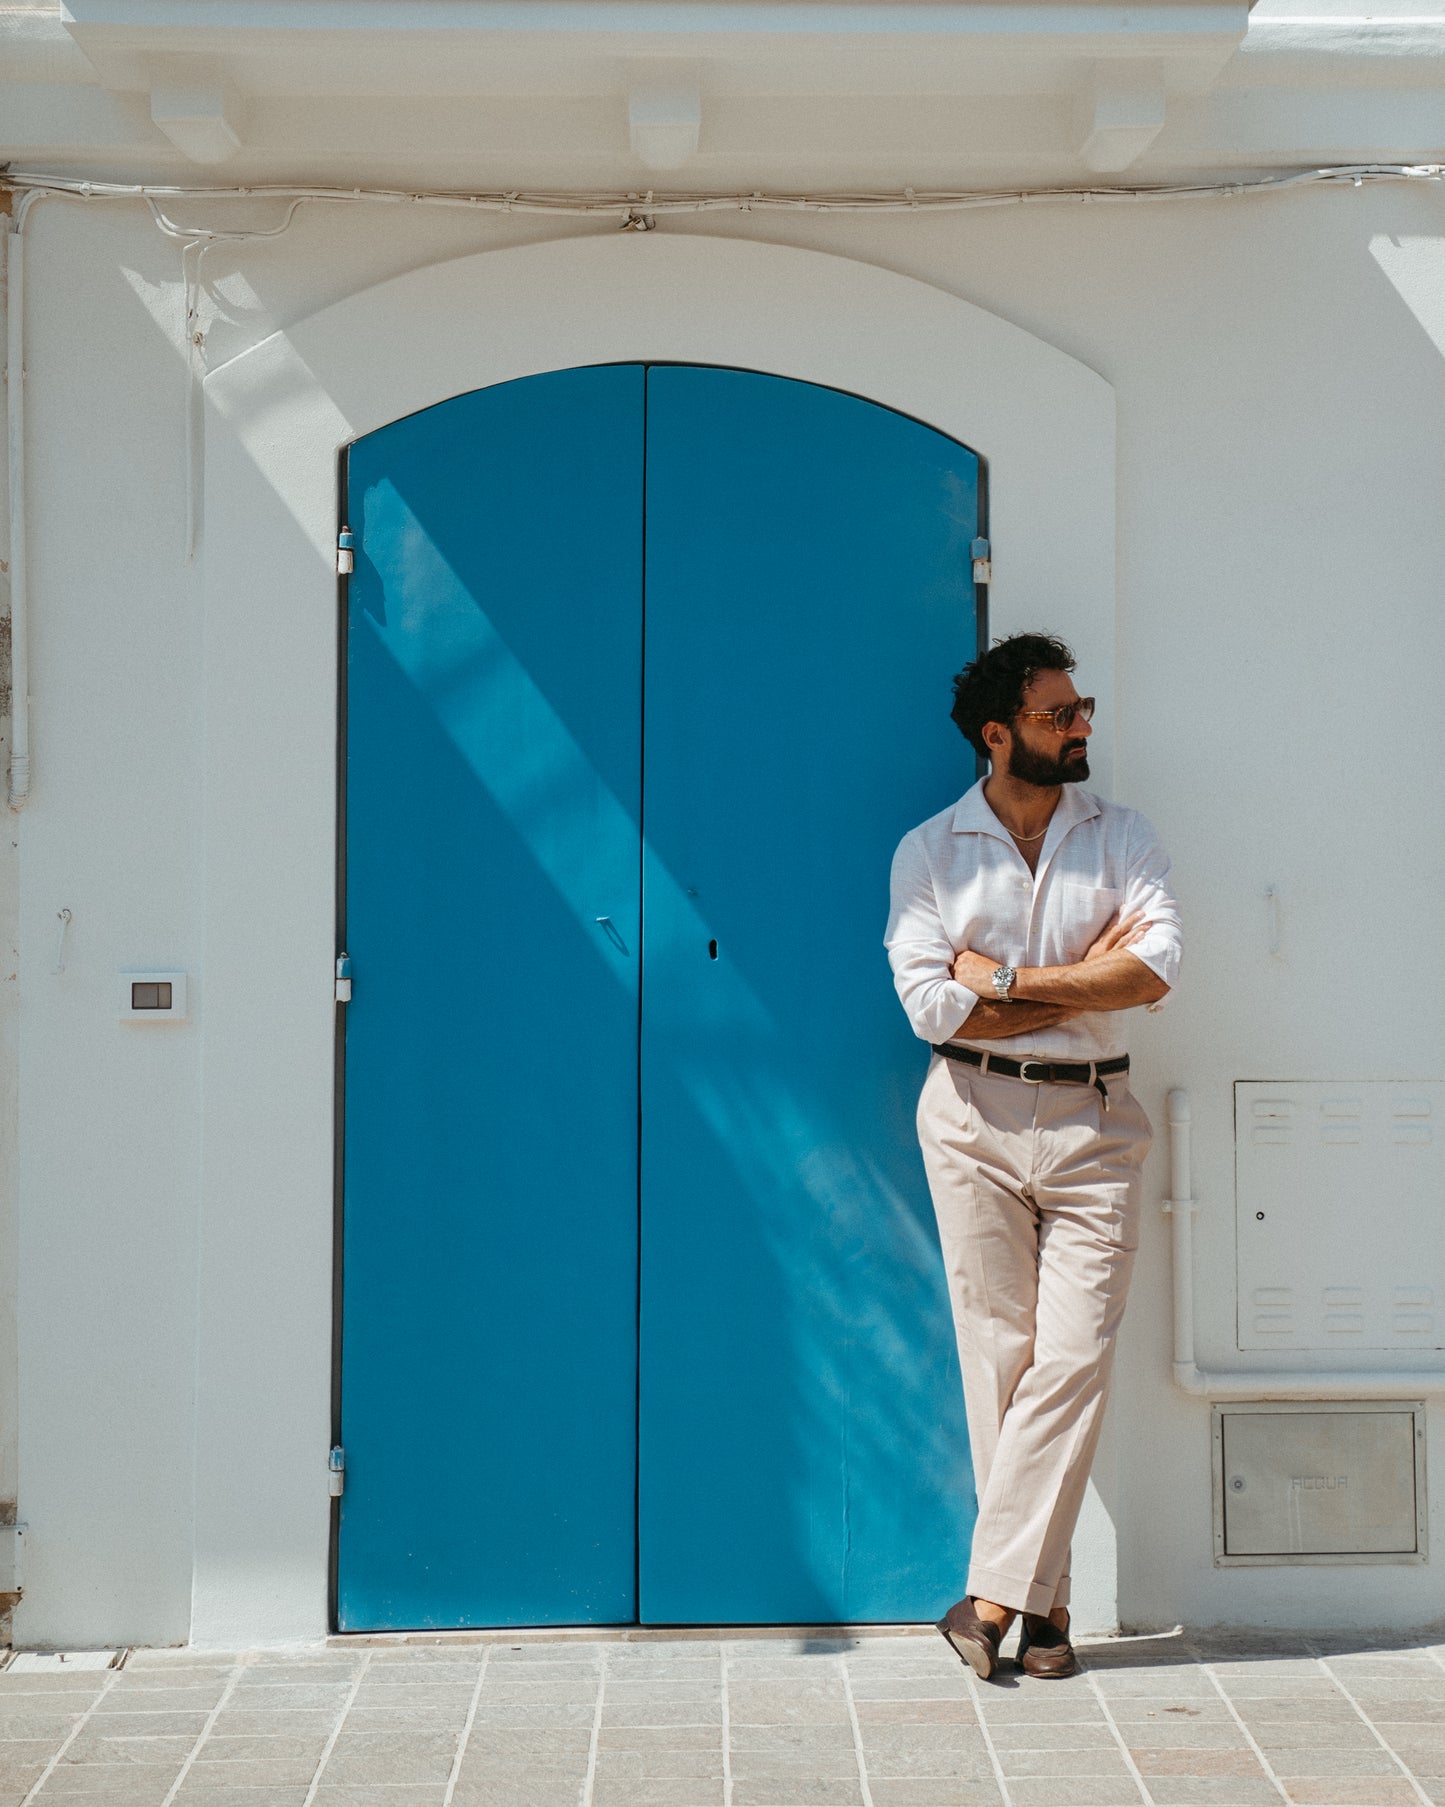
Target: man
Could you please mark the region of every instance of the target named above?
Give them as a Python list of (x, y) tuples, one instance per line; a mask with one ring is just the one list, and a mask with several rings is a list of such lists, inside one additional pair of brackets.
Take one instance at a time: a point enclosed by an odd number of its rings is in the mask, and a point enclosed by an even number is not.
[(1100, 1432), (1112, 1355), (1136, 1251), (1141, 1168), (1152, 1130), (1129, 1086), (1124, 1011), (1159, 1004), (1178, 976), (1181, 943), (1166, 854), (1146, 820), (1083, 789), (1094, 699), (1077, 695), (1072, 652), (1054, 637), (1028, 633), (997, 643), (955, 678), (953, 719), (991, 771), (959, 801), (906, 835), (894, 859), (887, 945), (901, 1001), (917, 1034), (933, 1047), (917, 1124), (940, 1233), (957, 1333), (979, 1506), (966, 1593), (938, 1627), (982, 1679), (994, 1674), (1002, 1635), (1021, 1612), (1019, 1661), (1029, 1675), (1063, 1677), (1077, 1668), (1069, 1637), (1069, 1547)]

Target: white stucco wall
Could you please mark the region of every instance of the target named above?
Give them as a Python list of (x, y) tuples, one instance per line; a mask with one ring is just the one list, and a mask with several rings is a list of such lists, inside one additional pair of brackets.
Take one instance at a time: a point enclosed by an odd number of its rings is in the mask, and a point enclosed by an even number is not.
[[(288, 1569), (285, 1500), (251, 1484), (269, 1469), (263, 1391), (279, 1381), (249, 1365), (248, 1349), (325, 1354), (328, 1304), (278, 1268), (274, 1288), (225, 1292), (228, 1262), (264, 1271), (267, 1223), (286, 1203), (259, 1190), (272, 1121), (243, 1122), (235, 1096), (259, 1050), (233, 1041), (238, 951), (272, 944), (224, 888), (230, 825), (247, 822), (250, 762), (272, 783), (279, 746), (305, 767), (329, 732), (331, 700), (298, 683), (286, 607), (303, 643), (308, 597), (268, 589), (278, 543), (258, 543), (254, 633), (241, 609), (207, 613), (219, 533), (195, 567), (184, 564), (184, 395), (178, 255), (138, 208), (52, 205), (31, 220), (29, 353), (35, 790), (20, 826), (20, 1502), (32, 1530), (17, 1637), (62, 1644), (321, 1632), (326, 1396), (315, 1397), (316, 1532)], [(1141, 1092), (1162, 1130), (1165, 1087), (1187, 1085), (1195, 1108), (1202, 1358), (1218, 1366), (1233, 1344), (1233, 1078), (1439, 1077), (1441, 978), (1425, 953), (1439, 938), (1442, 849), (1432, 825), (1432, 685), (1442, 646), (1445, 270), (1437, 193), (1383, 188), (1165, 206), (1039, 207), (933, 218), (710, 219), (661, 231), (811, 246), (919, 278), (1037, 334), (1111, 384), (1118, 405), (1114, 794), (1147, 810), (1173, 847), (1191, 941), (1184, 987), (1162, 1018), (1140, 1018), (1133, 1038)], [(1445, 1566), (1215, 1571), (1210, 1558), (1208, 1407), (1170, 1386), (1167, 1227), (1151, 1207), (1098, 1485), (1094, 1579), (1105, 1595), (1115, 1554), (1122, 1623), (1426, 1624), (1445, 1616)], [(221, 313), (208, 332), (212, 368), (331, 302), (437, 260), (556, 235), (557, 226), (361, 209), (304, 212), (284, 240), (208, 259)], [(150, 962), (192, 972), (194, 1020), (169, 1027), (117, 1023), (114, 974)], [(273, 706), (251, 718), (225, 691), (230, 657), (249, 669), (276, 660)], [(1014, 594), (998, 627), (1070, 620), (1073, 596)], [(329, 1248), (329, 1189), (318, 1166), (295, 1177), (318, 1196), (312, 1253)], [(1280, 886), (1285, 957), (1269, 956), (1262, 891)], [(1433, 1497), (1445, 1499), (1445, 1421), (1432, 1414)], [(74, 911), (66, 972), (53, 974), (55, 911)], [(249, 548), (232, 535), (224, 587), (243, 596)], [(1001, 609), (1011, 548), (994, 498)], [(291, 974), (255, 974), (281, 1011)], [(1151, 1205), (1166, 1189), (1158, 1152), (1148, 1175)], [(275, 395), (275, 433), (287, 433), (285, 388)], [(329, 797), (301, 814), (322, 823)]]

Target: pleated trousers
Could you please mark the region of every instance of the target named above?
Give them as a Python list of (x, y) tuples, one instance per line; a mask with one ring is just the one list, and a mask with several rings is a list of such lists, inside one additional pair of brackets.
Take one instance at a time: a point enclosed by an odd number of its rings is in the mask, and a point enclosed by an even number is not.
[(978, 1504), (966, 1593), (1038, 1615), (1070, 1601), (1070, 1545), (1101, 1431), (1113, 1357), (1137, 1249), (1142, 1164), (1153, 1136), (1149, 1121), (1123, 1074), (1107, 1079), (1108, 1109), (1095, 1087), (1054, 1082), (1036, 1083), (995, 1075), (934, 1055), (919, 1101), (918, 1130), (942, 1244), (960, 1357)]

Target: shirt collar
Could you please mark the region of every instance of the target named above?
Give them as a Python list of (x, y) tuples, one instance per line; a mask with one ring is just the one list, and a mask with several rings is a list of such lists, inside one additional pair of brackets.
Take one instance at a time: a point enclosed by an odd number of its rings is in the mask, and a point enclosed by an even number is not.
[[(951, 825), (953, 833), (987, 833), (1013, 847), (1013, 840), (984, 797), (984, 780), (980, 779), (955, 804)], [(1049, 827), (1047, 842), (1051, 847), (1077, 823), (1102, 814), (1094, 795), (1077, 784), (1065, 784)]]

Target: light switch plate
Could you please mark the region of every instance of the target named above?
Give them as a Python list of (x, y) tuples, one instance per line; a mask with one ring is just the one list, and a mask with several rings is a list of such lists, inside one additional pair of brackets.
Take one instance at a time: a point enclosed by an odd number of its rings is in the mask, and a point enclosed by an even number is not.
[(187, 976), (184, 972), (168, 971), (133, 971), (120, 974), (120, 1014), (123, 1020), (158, 1022), (171, 1022), (185, 1020), (187, 1015)]

